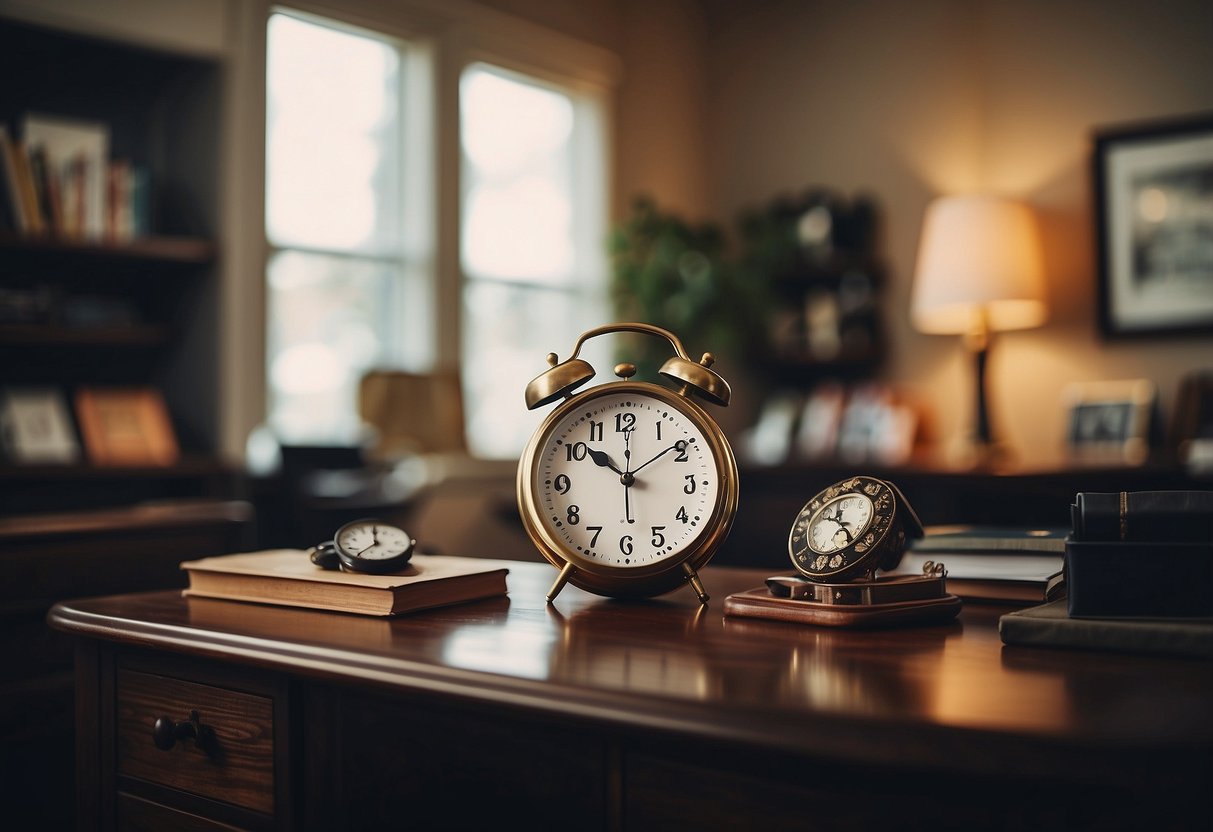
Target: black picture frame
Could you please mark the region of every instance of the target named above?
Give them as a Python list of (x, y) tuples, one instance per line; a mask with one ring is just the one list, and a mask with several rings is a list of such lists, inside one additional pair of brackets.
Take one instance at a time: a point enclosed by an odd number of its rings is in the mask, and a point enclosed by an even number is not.
[(1213, 334), (1213, 113), (1176, 119), (1103, 128), (1095, 131), (1092, 158), (1100, 329), (1106, 339), (1144, 336)]

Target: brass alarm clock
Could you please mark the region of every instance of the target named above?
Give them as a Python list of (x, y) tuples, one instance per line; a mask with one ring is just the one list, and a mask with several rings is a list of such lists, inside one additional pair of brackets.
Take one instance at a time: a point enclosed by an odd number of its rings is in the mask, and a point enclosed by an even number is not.
[[(549, 368), (526, 385), (525, 400), (530, 410), (564, 399), (539, 426), (521, 456), (517, 478), (518, 505), (526, 531), (545, 559), (561, 570), (547, 597), (551, 602), (567, 583), (599, 595), (624, 598), (653, 597), (689, 583), (703, 604), (709, 599), (697, 573), (726, 538), (737, 510), (739, 488), (735, 457), (721, 428), (693, 396), (721, 407), (729, 404), (730, 386), (711, 368), (714, 357), (706, 352), (698, 363), (689, 358), (679, 339), (666, 329), (643, 323), (616, 323), (589, 330), (578, 338), (570, 358), (560, 363), (555, 353), (548, 355)], [(596, 374), (590, 363), (578, 357), (585, 342), (602, 334), (632, 332), (667, 339), (674, 353), (658, 372), (674, 389), (632, 379), (637, 367), (626, 363), (614, 367), (619, 380), (574, 393)]]

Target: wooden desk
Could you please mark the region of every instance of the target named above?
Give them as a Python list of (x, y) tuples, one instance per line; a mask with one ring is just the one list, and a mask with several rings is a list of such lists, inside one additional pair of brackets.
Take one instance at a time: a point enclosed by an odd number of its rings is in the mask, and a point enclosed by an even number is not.
[[(769, 828), (888, 828), (1074, 829), (1204, 828), (1213, 765), (1213, 663), (1002, 646), (996, 631), (999, 607), (968, 606), (950, 625), (889, 632), (839, 631), (722, 616), (726, 594), (759, 585), (766, 572), (715, 567), (703, 571), (712, 605), (701, 609), (689, 589), (650, 602), (618, 603), (566, 588), (552, 607), (542, 599), (555, 574), (547, 565), (518, 563), (510, 570), (510, 596), (388, 620), (197, 599), (161, 592), (59, 603), (49, 615), (52, 626), (77, 635), (79, 816), (87, 828), (213, 828), (201, 819), (254, 829), (517, 827), (568, 829)], [(163, 752), (152, 745), (153, 722), (162, 715), (183, 721), (191, 708), (219, 737), (210, 756), (188, 741)]]

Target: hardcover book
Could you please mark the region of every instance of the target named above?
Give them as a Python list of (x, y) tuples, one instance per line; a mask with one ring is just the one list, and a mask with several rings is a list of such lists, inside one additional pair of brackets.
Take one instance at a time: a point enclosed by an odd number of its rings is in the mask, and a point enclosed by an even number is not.
[(1059, 555), (1065, 552), (1065, 539), (1070, 532), (1069, 528), (1027, 528), (974, 525), (928, 526), (923, 537), (912, 541), (910, 547), (912, 551), (927, 553), (949, 552), (980, 553), (1054, 553)]
[(417, 554), (402, 573), (375, 575), (325, 570), (313, 564), (304, 550), (282, 549), (209, 557), (180, 564), (188, 574), (189, 584), (183, 595), (337, 611), (374, 616), (390, 616), (507, 594), (508, 562), (476, 558)]
[(1066, 599), (1061, 599), (1041, 605), (1005, 614), (999, 618), (1000, 639), (1008, 645), (1075, 648), (1104, 651), (1205, 658), (1213, 658), (1213, 618), (1163, 619), (1104, 619), (1072, 618), (1068, 615)]

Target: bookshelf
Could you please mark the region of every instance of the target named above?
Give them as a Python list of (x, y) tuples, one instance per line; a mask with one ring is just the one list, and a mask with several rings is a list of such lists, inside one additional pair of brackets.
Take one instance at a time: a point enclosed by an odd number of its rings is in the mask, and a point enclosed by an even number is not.
[(2, 387), (56, 390), (70, 410), (75, 393), (85, 387), (153, 388), (164, 398), (182, 455), (174, 467), (134, 466), (120, 470), (91, 471), (78, 424), (72, 424), (81, 446), (80, 460), (67, 464), (35, 464), (0, 455), (0, 491), (5, 494), (3, 513), (97, 507), (165, 497), (222, 496), (227, 484), (217, 458), (218, 437), (219, 192), (223, 67), (218, 57), (173, 52), (0, 17), (0, 73), (13, 81), (0, 86), (0, 122), (17, 141), (30, 115), (98, 127), (108, 138), (108, 161), (123, 163), (146, 174), (145, 214), (134, 229), (109, 224), (86, 231), (60, 226), (34, 234), (11, 223), (0, 231), (0, 365), (5, 368)]

